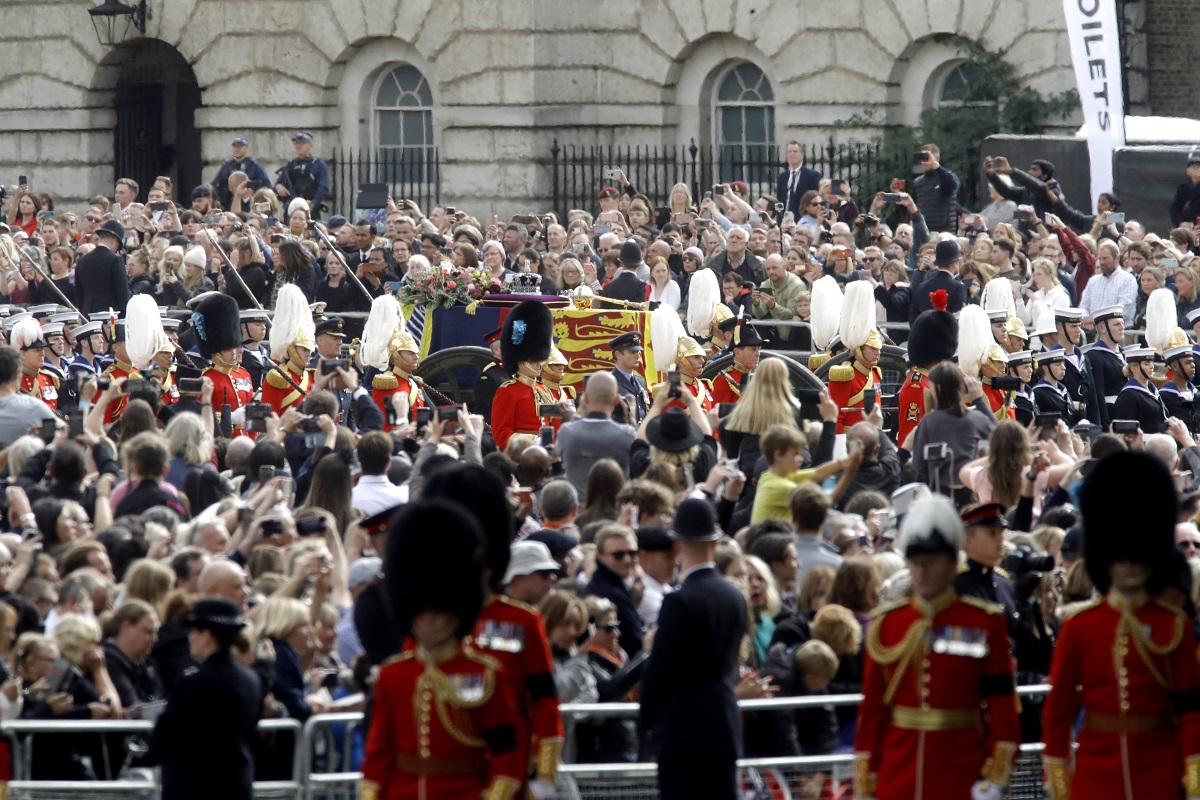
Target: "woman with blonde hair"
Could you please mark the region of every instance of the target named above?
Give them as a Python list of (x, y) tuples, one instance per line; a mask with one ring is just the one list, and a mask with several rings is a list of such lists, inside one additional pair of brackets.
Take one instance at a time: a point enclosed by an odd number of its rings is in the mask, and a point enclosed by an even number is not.
[(680, 182), (672, 187), (669, 204), (670, 208), (670, 221), (681, 223), (688, 221), (690, 214), (696, 212), (690, 190), (686, 183)]
[(959, 278), (967, 287), (970, 300), (974, 305), (979, 303), (985, 286), (996, 276), (998, 270), (989, 263), (969, 260), (964, 262), (960, 270)]
[(1135, 303), (1135, 315), (1132, 328), (1145, 330), (1148, 299), (1155, 290), (1166, 286), (1166, 272), (1162, 267), (1150, 265), (1145, 267), (1142, 271), (1139, 280), (1139, 290)]
[(1015, 302), (1017, 315), (1025, 325), (1036, 325), (1039, 319), (1046, 310), (1051, 309), (1066, 308), (1070, 306), (1070, 298), (1066, 290), (1060, 283), (1055, 265), (1048, 258), (1038, 258), (1033, 260), (1030, 270), (1033, 291), (1028, 287), (1021, 287), (1021, 296)]
[(820, 565), (809, 568), (801, 582), (796, 601), (796, 612), (815, 612), (827, 603), (836, 574), (835, 570), (831, 566)]
[(763, 664), (776, 627), (775, 618), (782, 607), (782, 601), (771, 569), (761, 558), (746, 553), (743, 557), (747, 576), (748, 609), (750, 614), (750, 626), (749, 633), (753, 647), (751, 662), (757, 666)]
[(733, 412), (719, 423), (719, 439), (724, 451), (731, 456), (736, 456), (742, 471), (750, 476), (759, 455), (758, 439), (760, 435), (773, 425), (788, 425), (800, 429), (801, 404), (792, 391), (786, 366), (782, 360), (772, 358), (763, 360), (754, 372), (752, 380), (739, 399)]
[(164, 433), (171, 458), (169, 470), (165, 480), (181, 491), (188, 475), (193, 469), (214, 468), (212, 464), (214, 449), (213, 435), (207, 429), (198, 415), (185, 412), (174, 415), (167, 425)]
[(257, 190), (254, 194), (252, 200), (252, 209), (254, 213), (266, 218), (274, 217), (278, 220), (280, 207), (279, 198), (271, 188), (264, 187)]
[(149, 559), (138, 559), (130, 565), (124, 576), (124, 596), (121, 605), (133, 601), (141, 601), (148, 605), (159, 617), (163, 617), (163, 605), (174, 584), (175, 578), (173, 570), (163, 563)]
[(289, 597), (272, 597), (263, 604), (255, 634), (256, 640), (271, 639), (275, 652), (275, 681), (271, 691), (286, 708), (291, 718), (303, 721), (313, 714), (326, 710), (326, 705), (315, 695), (309, 694), (301, 662), (312, 656), (316, 649), (315, 632), (308, 608), (302, 601)]

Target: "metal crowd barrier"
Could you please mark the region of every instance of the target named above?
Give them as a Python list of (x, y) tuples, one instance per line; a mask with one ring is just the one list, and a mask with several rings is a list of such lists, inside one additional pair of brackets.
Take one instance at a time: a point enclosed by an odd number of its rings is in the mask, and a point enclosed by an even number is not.
[[(363, 715), (358, 712), (315, 714), (302, 727), (297, 720), (263, 720), (258, 729), (265, 732), (289, 732), (294, 738), (293, 770), (289, 780), (255, 782), (255, 800), (286, 798), (297, 800), (355, 800), (361, 774), (358, 761)], [(8, 784), (8, 800), (47, 800), (51, 798), (102, 800), (159, 800), (160, 788), (156, 770), (136, 770), (116, 781), (31, 781), (28, 766), (33, 748), (24, 740), (27, 735), (49, 733), (151, 735), (152, 723), (139, 721), (59, 721), (13, 720), (0, 722), (0, 733), (11, 746), (15, 779)], [(745, 790), (764, 785), (772, 797), (783, 797), (785, 787), (792, 798), (830, 796), (849, 786), (854, 771), (852, 754), (742, 759), (738, 778)], [(555, 800), (658, 800), (655, 763), (572, 764), (569, 746), (564, 752)], [(1022, 745), (1007, 797), (1011, 800), (1044, 800), (1045, 794), (1042, 777), (1041, 743)], [(588, 721), (637, 717), (637, 703), (561, 705), (568, 744), (577, 726)], [(797, 698), (778, 698), (739, 701), (739, 708), (745, 712), (794, 709), (810, 707), (858, 705), (863, 695), (848, 694)], [(1017, 695), (1024, 697), (1044, 696), (1050, 689), (1049, 685), (1021, 686)]]

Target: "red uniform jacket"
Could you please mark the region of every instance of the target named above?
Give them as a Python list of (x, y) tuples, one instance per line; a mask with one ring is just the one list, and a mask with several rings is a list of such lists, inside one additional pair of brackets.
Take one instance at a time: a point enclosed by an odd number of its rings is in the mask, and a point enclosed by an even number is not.
[(952, 590), (932, 604), (918, 599), (881, 608), (867, 630), (863, 693), (855, 739), (858, 796), (886, 800), (937, 800), (970, 797), (971, 786), (982, 777), (1006, 787), (1020, 739), (1015, 693), (1014, 668), (1002, 606), (971, 598), (959, 598)]
[(925, 404), (925, 389), (933, 389), (928, 379), (928, 370), (918, 367), (912, 367), (898, 393), (899, 421), (897, 440), (898, 445), (904, 442), (908, 436), (916, 427), (927, 411)]
[[(704, 379), (683, 377), (681, 381), (684, 388), (697, 398), (703, 411), (707, 412), (713, 409), (716, 405), (713, 395), (713, 382)], [(686, 405), (680, 398), (668, 402), (664, 410), (671, 407), (687, 409)], [(649, 391), (653, 398), (663, 384), (658, 384)]]
[[(228, 402), (233, 412), (253, 401), (254, 388), (251, 376), (244, 368), (236, 367), (229, 371), (213, 367), (203, 372), (203, 377), (209, 378), (214, 385), (212, 400), (219, 420), (222, 405)], [(234, 430), (234, 436), (250, 435), (246, 430)]]
[[(864, 392), (867, 388), (878, 388), (882, 381), (882, 374), (878, 367), (866, 367), (856, 359), (852, 365), (844, 363), (832, 366), (829, 371), (828, 388), (830, 396), (839, 405), (836, 432), (841, 433), (864, 419), (862, 411), (846, 411), (840, 409), (855, 408), (863, 408)], [(876, 402), (880, 401), (877, 395)]]
[(281, 416), (288, 409), (302, 402), (311, 385), (312, 371), (305, 369), (297, 371), (291, 360), (280, 365), (288, 374), (305, 392), (301, 392), (292, 387), (275, 369), (269, 369), (264, 376), (261, 388), (261, 400), (271, 406), (273, 412)]
[(562, 744), (563, 726), (558, 706), (558, 694), (553, 679), (553, 661), (540, 613), (532, 607), (503, 596), (493, 596), (480, 614), (471, 642), (472, 646), (500, 662), (517, 706), (516, 730), (518, 747), (527, 760), (532, 753), (536, 778), (554, 782)]
[(741, 393), (740, 385), (743, 377), (746, 373), (735, 364), (722, 371), (712, 382), (712, 396), (714, 405), (724, 403), (735, 403), (740, 399)]
[[(1188, 797), (1200, 796), (1200, 677), (1197, 665), (1197, 645), (1190, 622), (1178, 609), (1153, 601), (1131, 602), (1113, 591), (1106, 601), (1100, 601), (1065, 622), (1054, 651), (1050, 680), (1053, 687), (1046, 701), (1043, 718), (1045, 747), (1044, 758), (1053, 800), (1099, 798), (1130, 800), (1179, 797), (1182, 784)], [(1074, 727), (1081, 709), (1086, 713), (1079, 731), (1073, 778), (1067, 767)]]
[[(140, 378), (140, 373), (130, 364), (115, 361), (104, 371), (103, 375), (111, 380), (115, 378)], [(108, 425), (116, 421), (124, 410), (128, 398), (123, 395), (113, 400), (106, 409), (103, 424)]]
[(540, 405), (554, 403), (554, 399), (541, 383), (525, 376), (519, 376), (499, 386), (494, 396), (491, 415), (491, 425), (493, 438), (498, 448), (503, 450), (513, 434), (527, 434), (538, 435), (542, 426), (551, 424), (551, 418), (544, 418), (539, 415)]
[(514, 735), (515, 704), (500, 666), (494, 659), (477, 653), (456, 641), (435, 656), (410, 650), (387, 661), (381, 668), (375, 688), (374, 711), (366, 743), (358, 796), (362, 800), (443, 800), (508, 800), (515, 796), (524, 778), (524, 766)]
[(49, 371), (43, 369), (32, 375), (22, 369), (20, 385), (20, 392), (40, 399), (53, 410), (57, 410), (59, 381), (57, 377)]
[(1002, 391), (993, 388), (990, 383), (990, 378), (984, 377), (983, 382), (983, 392), (995, 417), (999, 422), (1008, 419), (1015, 420), (1015, 408), (1013, 404), (1014, 393), (1010, 391)]
[(393, 425), (387, 422), (392, 412), (392, 397), (399, 392), (408, 393), (410, 400), (410, 421), (415, 422), (417, 409), (426, 406), (424, 394), (418, 384), (411, 378), (409, 373), (393, 366), (388, 372), (377, 374), (372, 381), (372, 399), (380, 409), (385, 421), (384, 432), (392, 431)]

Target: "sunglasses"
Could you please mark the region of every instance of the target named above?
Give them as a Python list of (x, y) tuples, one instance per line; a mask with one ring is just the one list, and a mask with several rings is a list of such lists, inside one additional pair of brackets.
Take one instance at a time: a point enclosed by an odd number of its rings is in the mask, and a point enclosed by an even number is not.
[(873, 256), (866, 256), (861, 260), (864, 262), (875, 262), (881, 260), (877, 257)]
[(601, 627), (606, 631), (611, 633), (615, 633), (619, 631), (620, 627), (620, 622), (611, 622)]
[(637, 550), (621, 550), (612, 552), (607, 555), (619, 561), (623, 561), (627, 558), (637, 558)]
[(1177, 547), (1181, 550), (1200, 549), (1200, 541), (1194, 540), (1183, 540), (1178, 542), (1177, 543)]
[(90, 216), (86, 216), (85, 218), (87, 222), (94, 223), (100, 223), (101, 219), (97, 217)]

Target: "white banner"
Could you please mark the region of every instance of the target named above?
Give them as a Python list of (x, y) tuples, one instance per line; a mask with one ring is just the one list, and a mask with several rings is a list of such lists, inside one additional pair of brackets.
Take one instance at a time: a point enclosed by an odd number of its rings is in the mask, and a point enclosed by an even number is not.
[(1090, 161), (1092, 206), (1100, 193), (1113, 191), (1112, 163), (1114, 150), (1125, 143), (1121, 62), (1115, 0), (1063, 0), (1066, 26), (1087, 135)]

